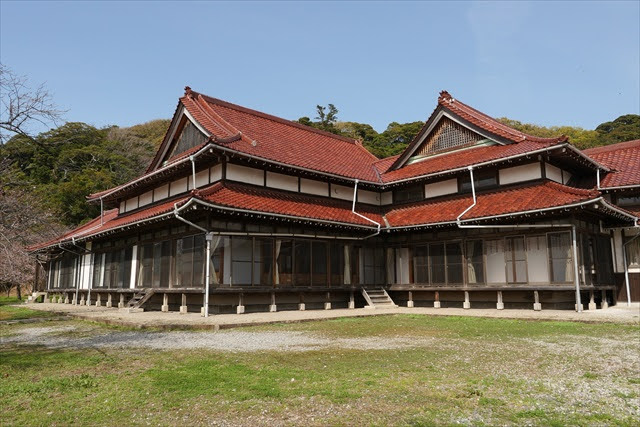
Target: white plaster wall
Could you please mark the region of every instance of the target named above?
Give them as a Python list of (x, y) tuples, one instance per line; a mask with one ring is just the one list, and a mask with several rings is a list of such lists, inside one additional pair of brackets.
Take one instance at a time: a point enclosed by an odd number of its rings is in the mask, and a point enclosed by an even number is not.
[(297, 192), (298, 190), (298, 178), (294, 176), (288, 175), (267, 171), (266, 179), (266, 183), (268, 187)]
[(378, 205), (380, 204), (380, 194), (375, 192), (364, 190), (358, 190), (357, 199), (358, 202), (369, 204)]
[(153, 199), (153, 190), (152, 190), (142, 194), (139, 198), (139, 206), (143, 206), (147, 205), (151, 203)]
[(128, 199), (126, 202), (126, 207), (125, 209), (127, 212), (132, 210), (138, 208), (138, 197), (133, 197), (135, 198)]
[(216, 182), (222, 179), (222, 164), (218, 164), (213, 166), (210, 168), (210, 183)]
[(301, 185), (301, 192), (304, 193), (323, 196), (328, 196), (329, 192), (328, 183), (309, 179), (301, 178), (300, 187)]
[(556, 182), (561, 183), (563, 182), (562, 177), (562, 170), (559, 168), (548, 163), (545, 163), (545, 168), (546, 176), (547, 178)]
[(125, 201), (121, 201), (123, 202), (120, 202), (119, 211), (120, 213), (124, 213), (125, 211), (126, 205)]
[(388, 205), (392, 204), (392, 193), (393, 192), (389, 191), (381, 194), (381, 204), (384, 205)]
[(227, 171), (226, 175), (227, 179), (257, 185), (264, 185), (264, 171), (261, 169), (256, 169), (244, 166), (233, 164), (227, 164)]
[(539, 162), (526, 164), (499, 170), (499, 181), (501, 185), (538, 179), (542, 177), (541, 170), (541, 166)]
[(426, 198), (430, 198), (448, 194), (452, 194), (457, 193), (458, 189), (457, 178), (447, 180), (428, 184), (425, 185), (425, 192)]
[(154, 201), (157, 201), (168, 197), (169, 193), (168, 195), (169, 185), (167, 184), (164, 185), (159, 187), (153, 190), (154, 192)]
[(353, 188), (348, 187), (339, 185), (331, 184), (331, 197), (334, 198), (352, 201), (353, 197)]
[(572, 176), (572, 174), (564, 170), (562, 170), (562, 182), (563, 184), (567, 184), (571, 178)]
[(187, 192), (188, 178), (189, 177), (185, 177), (180, 179), (176, 180), (171, 183), (170, 188), (169, 195), (172, 196), (183, 193)]
[[(196, 173), (196, 184), (195, 188), (199, 188), (205, 186), (209, 183), (209, 169), (205, 169)], [(193, 175), (188, 176), (188, 186), (189, 190), (194, 188), (193, 183)]]

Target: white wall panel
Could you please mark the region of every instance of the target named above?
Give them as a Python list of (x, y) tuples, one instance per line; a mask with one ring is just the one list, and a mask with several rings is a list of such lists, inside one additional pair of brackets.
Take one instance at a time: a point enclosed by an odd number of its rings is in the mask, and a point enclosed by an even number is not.
[(288, 175), (267, 171), (266, 182), (268, 187), (297, 192), (298, 190), (298, 178), (294, 176)]
[(457, 178), (447, 180), (428, 184), (425, 185), (425, 192), (426, 198), (430, 198), (439, 196), (444, 195), (457, 193), (458, 189)]
[(174, 181), (170, 184), (170, 188), (169, 195), (172, 196), (183, 193), (187, 192), (188, 177), (185, 177)]
[(264, 185), (264, 171), (261, 169), (256, 169), (244, 166), (229, 163), (227, 166), (227, 170), (226, 175), (227, 179), (251, 184), (256, 185)]
[(301, 192), (304, 193), (323, 196), (328, 196), (329, 194), (328, 183), (325, 182), (301, 178)]
[(528, 181), (538, 179), (542, 177), (540, 163), (536, 162), (503, 169), (499, 169), (499, 179), (500, 185), (504, 185), (514, 183)]
[(334, 198), (346, 200), (353, 200), (353, 188), (339, 185), (331, 184), (331, 197)]

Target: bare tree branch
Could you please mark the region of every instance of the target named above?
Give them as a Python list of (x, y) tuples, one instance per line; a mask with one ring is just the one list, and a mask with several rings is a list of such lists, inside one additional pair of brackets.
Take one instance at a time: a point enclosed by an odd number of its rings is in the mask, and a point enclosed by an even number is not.
[(0, 144), (3, 144), (16, 133), (32, 139), (29, 127), (35, 124), (48, 125), (60, 122), (65, 111), (58, 108), (53, 101), (50, 93), (42, 83), (35, 90), (29, 89), (27, 77), (17, 75), (5, 65), (0, 64)]

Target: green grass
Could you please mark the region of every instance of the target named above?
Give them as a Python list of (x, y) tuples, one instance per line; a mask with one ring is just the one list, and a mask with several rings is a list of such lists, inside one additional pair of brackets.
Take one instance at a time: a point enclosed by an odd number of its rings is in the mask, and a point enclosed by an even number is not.
[[(476, 319), (398, 315), (249, 328), (244, 331), (304, 331), (340, 339), (371, 337), (414, 339), (424, 344), (415, 348), (368, 350), (334, 348), (300, 352), (278, 352), (234, 353), (199, 350), (159, 351), (140, 349), (49, 349), (28, 345), (0, 345), (0, 417), (5, 425), (200, 425), (226, 421), (233, 424), (376, 425), (447, 425), (459, 423), (478, 425), (637, 425), (633, 410), (619, 410), (632, 404), (640, 389), (633, 363), (601, 372), (602, 362), (610, 350), (602, 348), (602, 358), (590, 353), (564, 351), (565, 344), (581, 348), (596, 336), (631, 344), (630, 350), (638, 350), (638, 327), (625, 325), (593, 325), (564, 322), (524, 322), (500, 319)], [(612, 402), (589, 395), (586, 383), (600, 390), (610, 384)], [(120, 333), (119, 329), (95, 327), (98, 332)], [(10, 326), (18, 333), (31, 325)], [(557, 391), (552, 385), (561, 384), (567, 392)], [(587, 398), (592, 398), (587, 407), (578, 406)]]
[(51, 317), (54, 315), (49, 312), (33, 310), (19, 306), (15, 306), (15, 304), (20, 304), (23, 302), (16, 297), (0, 297), (0, 321), (13, 320), (18, 320), (34, 318), (42, 318)]

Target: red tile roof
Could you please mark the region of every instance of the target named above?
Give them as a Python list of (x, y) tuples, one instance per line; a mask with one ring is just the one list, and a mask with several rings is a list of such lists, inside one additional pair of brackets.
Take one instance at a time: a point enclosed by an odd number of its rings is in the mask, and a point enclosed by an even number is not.
[[(171, 215), (174, 205), (183, 206), (192, 198), (213, 208), (227, 209), (235, 212), (242, 211), (257, 214), (293, 217), (312, 222), (321, 222), (375, 228), (372, 223), (352, 213), (350, 201), (323, 198), (241, 184), (219, 182), (206, 188), (193, 191), (185, 196), (119, 216), (116, 209), (105, 212), (104, 224), (100, 225), (99, 217), (57, 239), (29, 248), (34, 251), (66, 241), (88, 238), (138, 222)], [(559, 208), (597, 199), (601, 196), (598, 191), (572, 188), (550, 181), (518, 185), (478, 195), (477, 205), (464, 215), (462, 221), (511, 214), (518, 214), (550, 208)], [(357, 204), (356, 211), (379, 223), (385, 228), (387, 223), (390, 228), (416, 226), (424, 226), (455, 222), (457, 216), (472, 204), (471, 194), (465, 194), (425, 201), (403, 206), (376, 206)]]
[[(194, 193), (195, 198), (217, 206), (228, 207), (238, 210), (245, 210), (270, 214), (283, 215), (315, 220), (334, 222), (361, 226), (376, 227), (372, 223), (367, 221), (351, 212), (351, 202), (342, 200), (324, 198), (283, 191), (232, 183), (218, 183), (203, 190), (199, 190)], [(370, 205), (357, 204), (356, 211), (382, 224), (383, 220), (378, 208)]]
[(479, 146), (435, 156), (429, 157), (398, 169), (385, 172), (381, 175), (384, 183), (389, 183), (400, 180), (462, 168), (469, 166), (491, 161), (495, 161), (518, 155), (525, 155), (530, 152), (551, 147), (556, 143), (544, 143), (525, 141), (516, 144), (483, 146)]
[(611, 169), (613, 170), (606, 174), (601, 180), (601, 188), (605, 188), (627, 186), (636, 186), (640, 185), (640, 140), (634, 140), (601, 147), (587, 149), (582, 152)]
[[(525, 184), (477, 195), (477, 204), (461, 218), (462, 221), (506, 214), (513, 214), (569, 205), (596, 199), (600, 196), (600, 192), (569, 187), (550, 181), (539, 183)], [(455, 222), (457, 217), (472, 204), (473, 199), (470, 193), (432, 201), (428, 200), (406, 206), (391, 208), (386, 215), (386, 219), (392, 227), (403, 227), (417, 225)]]
[(356, 179), (378, 182), (377, 176), (371, 164), (378, 159), (364, 148), (359, 141), (322, 131), (303, 125), (193, 92), (181, 99), (187, 110), (213, 135), (219, 138), (228, 138), (241, 133), (241, 138), (221, 145), (242, 153), (285, 164)]

